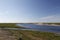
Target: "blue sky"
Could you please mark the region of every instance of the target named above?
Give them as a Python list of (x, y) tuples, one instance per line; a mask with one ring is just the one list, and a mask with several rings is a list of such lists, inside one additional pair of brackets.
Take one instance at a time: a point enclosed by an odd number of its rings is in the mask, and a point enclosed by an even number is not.
[(7, 22), (60, 22), (60, 0), (0, 0), (0, 22), (4, 22), (2, 23)]

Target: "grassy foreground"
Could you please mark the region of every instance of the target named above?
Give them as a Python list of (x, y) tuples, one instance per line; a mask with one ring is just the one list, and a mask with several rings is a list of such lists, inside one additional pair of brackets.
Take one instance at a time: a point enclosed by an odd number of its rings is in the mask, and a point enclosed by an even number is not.
[(17, 31), (12, 30), (8, 30), (13, 34), (11, 35), (15, 35), (17, 40), (20, 38), (22, 38), (22, 40), (60, 40), (60, 36), (53, 33), (45, 32), (32, 31), (30, 31), (24, 30), (26, 31), (22, 30), (19, 31), (15, 30)]

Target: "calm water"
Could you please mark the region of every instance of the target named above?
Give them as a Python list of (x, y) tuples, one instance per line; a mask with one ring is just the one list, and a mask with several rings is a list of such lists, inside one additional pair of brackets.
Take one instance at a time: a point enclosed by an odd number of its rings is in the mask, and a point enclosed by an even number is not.
[(22, 30), (33, 30), (42, 31), (53, 32), (59, 32), (60, 34), (60, 26), (52, 26), (40, 25), (31, 24), (25, 23), (19, 23), (21, 24), (17, 24), (17, 26), (21, 26), (27, 28)]

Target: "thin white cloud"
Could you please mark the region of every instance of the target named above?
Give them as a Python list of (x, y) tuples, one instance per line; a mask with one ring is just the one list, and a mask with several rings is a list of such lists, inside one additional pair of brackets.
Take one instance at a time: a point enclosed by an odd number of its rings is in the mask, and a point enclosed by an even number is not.
[(60, 16), (56, 15), (52, 15), (54, 16), (48, 16), (40, 18), (39, 20), (45, 22), (60, 22)]
[(51, 19), (55, 17), (53, 16), (45, 16), (47, 17), (43, 17), (39, 19), (45, 19), (43, 20), (47, 19)]

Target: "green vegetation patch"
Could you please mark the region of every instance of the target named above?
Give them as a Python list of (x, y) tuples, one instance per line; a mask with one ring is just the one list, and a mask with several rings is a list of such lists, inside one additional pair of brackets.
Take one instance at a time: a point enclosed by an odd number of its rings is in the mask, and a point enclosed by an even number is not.
[(54, 34), (54, 33), (45, 32), (33, 31), (24, 30), (26, 31), (22, 30), (18, 30), (20, 31), (15, 30), (17, 31), (11, 30), (10, 31), (13, 35), (16, 34), (14, 35), (18, 38), (16, 39), (22, 38), (24, 40), (60, 40), (60, 36)]
[(0, 23), (0, 28), (21, 28), (18, 26), (16, 26), (16, 23)]

